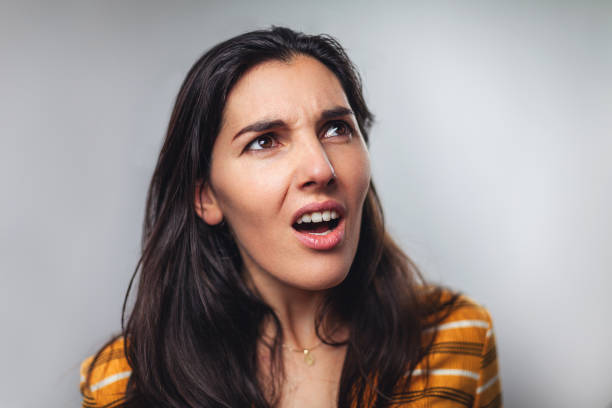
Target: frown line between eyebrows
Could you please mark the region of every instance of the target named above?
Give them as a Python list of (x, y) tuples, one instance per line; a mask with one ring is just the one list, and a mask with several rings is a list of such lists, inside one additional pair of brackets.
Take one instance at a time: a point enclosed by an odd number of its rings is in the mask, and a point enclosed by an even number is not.
[[(243, 134), (250, 132), (260, 132), (276, 128), (288, 126), (282, 119), (264, 119), (253, 123), (243, 128), (233, 137), (232, 142)], [(349, 108), (342, 106), (337, 106), (331, 109), (325, 110), (320, 114), (319, 123), (329, 119), (343, 116), (354, 115), (354, 112)]]

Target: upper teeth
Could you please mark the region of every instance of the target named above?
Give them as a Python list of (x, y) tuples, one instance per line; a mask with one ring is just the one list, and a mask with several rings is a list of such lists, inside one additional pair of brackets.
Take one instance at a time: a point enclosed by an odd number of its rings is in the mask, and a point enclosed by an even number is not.
[(338, 213), (334, 210), (330, 210), (332, 211), (315, 212), (304, 214), (297, 220), (297, 224), (314, 222), (315, 223), (324, 221), (328, 221), (339, 218)]

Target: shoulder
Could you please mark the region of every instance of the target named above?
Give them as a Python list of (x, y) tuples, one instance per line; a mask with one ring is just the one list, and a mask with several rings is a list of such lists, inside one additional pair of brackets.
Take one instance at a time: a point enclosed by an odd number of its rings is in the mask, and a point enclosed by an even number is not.
[[(433, 326), (426, 328), (423, 333), (423, 345), (431, 345), (423, 360), (413, 372), (413, 383), (424, 393), (439, 399), (454, 400), (470, 407), (486, 406), (491, 407), (501, 407), (501, 388), (498, 373), (497, 355), (493, 321), (487, 308), (465, 295), (458, 295), (446, 309), (442, 318)], [(441, 302), (454, 296), (448, 291), (442, 291)]]
[(124, 341), (123, 337), (119, 337), (104, 347), (100, 352), (86, 359), (81, 363), (80, 376), (80, 388), (83, 399), (83, 407), (115, 407), (120, 403), (125, 393), (128, 380), (131, 374), (131, 369), (125, 356)]
[(493, 322), (490, 314), (487, 308), (466, 295), (462, 294), (454, 294), (448, 290), (442, 290), (439, 302), (444, 303), (449, 300), (454, 296), (455, 300), (445, 308), (442, 311), (444, 317), (436, 326), (426, 329), (426, 332), (437, 332), (441, 335), (446, 334), (460, 337), (467, 334), (480, 338), (482, 341), (488, 334), (492, 334)]

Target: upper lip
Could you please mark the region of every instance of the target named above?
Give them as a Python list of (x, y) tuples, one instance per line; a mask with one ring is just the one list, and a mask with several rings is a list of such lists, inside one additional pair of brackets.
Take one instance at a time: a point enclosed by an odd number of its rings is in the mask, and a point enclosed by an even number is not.
[(292, 225), (296, 223), (301, 216), (308, 213), (317, 212), (321, 212), (327, 210), (334, 210), (338, 213), (339, 217), (343, 217), (345, 212), (344, 206), (338, 202), (334, 200), (328, 200), (321, 202), (314, 202), (306, 205), (297, 210), (294, 215)]

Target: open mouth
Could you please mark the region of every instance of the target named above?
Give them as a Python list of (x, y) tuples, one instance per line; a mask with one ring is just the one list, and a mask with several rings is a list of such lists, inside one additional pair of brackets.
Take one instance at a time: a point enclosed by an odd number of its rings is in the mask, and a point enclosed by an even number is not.
[(292, 226), (298, 232), (316, 235), (326, 235), (333, 231), (339, 224), (342, 218), (342, 211), (338, 211), (334, 209), (326, 209), (324, 210), (314, 211), (302, 214), (297, 218)]
[(341, 247), (344, 240), (346, 225), (345, 217), (346, 213), (346, 208), (340, 203), (332, 199), (322, 202), (314, 202), (303, 207), (297, 211), (292, 225), (296, 238), (306, 247), (319, 251), (330, 251)]

